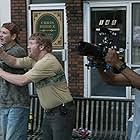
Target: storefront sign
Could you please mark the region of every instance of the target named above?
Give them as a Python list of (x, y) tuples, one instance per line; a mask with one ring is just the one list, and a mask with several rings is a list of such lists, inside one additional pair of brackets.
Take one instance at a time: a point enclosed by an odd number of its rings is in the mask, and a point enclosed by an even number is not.
[(55, 48), (62, 48), (63, 46), (63, 41), (64, 43), (63, 38), (63, 11), (59, 10), (55, 11), (33, 11), (32, 15), (33, 29), (33, 33), (36, 32), (45, 32), (49, 35), (52, 40), (53, 46)]

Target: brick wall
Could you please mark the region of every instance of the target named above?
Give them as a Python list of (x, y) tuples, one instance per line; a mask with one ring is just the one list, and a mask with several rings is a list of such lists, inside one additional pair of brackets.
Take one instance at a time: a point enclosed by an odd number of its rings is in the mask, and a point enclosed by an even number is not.
[(27, 20), (27, 16), (26, 12), (27, 14), (26, 7), (26, 0), (11, 0), (11, 21), (15, 23), (19, 26), (20, 30), (19, 39), (20, 44), (24, 47), (26, 47), (27, 43), (27, 22), (26, 24)]
[(84, 74), (83, 73), (83, 57), (76, 55), (74, 50), (77, 45), (79, 40), (83, 40), (83, 8), (82, 10), (83, 5), (82, 0), (66, 0), (66, 9), (67, 13), (68, 31), (68, 60), (69, 60), (68, 64), (69, 86), (71, 91), (73, 95), (83, 95), (83, 86), (84, 88), (83, 81), (84, 83), (83, 78)]

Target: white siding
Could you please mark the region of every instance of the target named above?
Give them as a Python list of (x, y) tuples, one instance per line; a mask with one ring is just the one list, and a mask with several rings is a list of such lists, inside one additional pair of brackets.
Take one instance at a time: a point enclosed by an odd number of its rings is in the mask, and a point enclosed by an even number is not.
[(0, 0), (0, 25), (4, 24), (2, 23), (5, 22), (10, 22), (11, 20), (11, 0)]

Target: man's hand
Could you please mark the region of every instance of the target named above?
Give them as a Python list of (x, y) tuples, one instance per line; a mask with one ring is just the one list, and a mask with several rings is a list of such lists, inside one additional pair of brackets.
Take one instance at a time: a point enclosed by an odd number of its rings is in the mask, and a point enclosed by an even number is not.
[(119, 55), (117, 53), (114, 49), (109, 48), (108, 50), (108, 54), (107, 52), (105, 59), (105, 62), (110, 65), (114, 68), (118, 68), (116, 69), (120, 68), (120, 66), (123, 62), (119, 59)]

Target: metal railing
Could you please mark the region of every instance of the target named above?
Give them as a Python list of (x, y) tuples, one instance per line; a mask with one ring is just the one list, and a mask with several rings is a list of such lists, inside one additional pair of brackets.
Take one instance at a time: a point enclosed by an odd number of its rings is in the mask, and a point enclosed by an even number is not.
[(102, 140), (106, 138), (109, 140), (109, 138), (112, 140), (117, 139), (121, 140), (122, 139), (127, 140), (128, 134), (127, 135), (128, 120), (132, 114), (133, 106), (133, 100), (121, 99), (109, 99), (81, 98), (77, 97), (79, 98), (74, 98), (77, 110), (75, 125), (76, 128), (82, 127), (90, 130), (93, 131), (94, 139), (95, 140), (95, 138), (101, 138)]
[[(132, 114), (133, 106), (133, 100), (123, 99), (102, 99), (92, 98), (74, 97), (74, 99), (76, 106), (75, 128), (82, 128), (87, 129), (93, 131), (93, 135), (94, 139), (102, 140), (106, 139), (109, 140), (127, 140), (128, 134), (127, 135), (128, 120)], [(34, 96), (31, 96), (31, 103), (30, 112), (32, 116), (32, 122), (29, 133), (33, 140), (33, 137), (37, 137), (40, 133), (43, 117), (44, 111), (40, 105), (38, 97), (36, 95), (32, 95)]]

